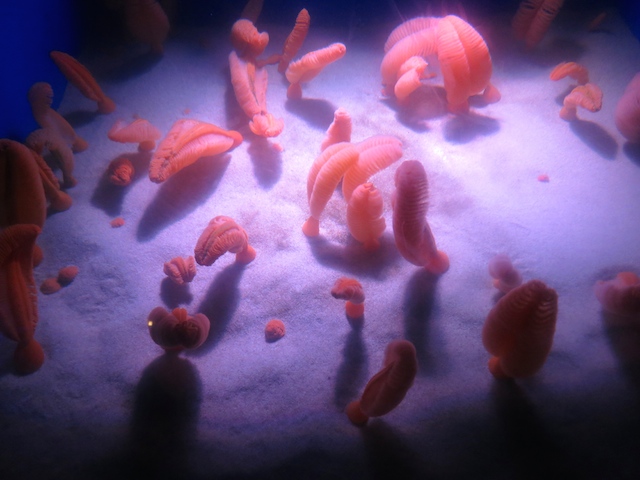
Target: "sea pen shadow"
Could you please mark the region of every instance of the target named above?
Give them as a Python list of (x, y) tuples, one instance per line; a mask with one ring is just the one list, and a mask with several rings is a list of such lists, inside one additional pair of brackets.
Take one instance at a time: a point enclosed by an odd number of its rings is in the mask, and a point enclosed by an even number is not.
[(188, 215), (192, 211), (210, 197), (216, 189), (230, 161), (231, 156), (227, 154), (222, 156), (202, 157), (193, 164), (179, 171), (162, 184), (151, 203), (147, 207), (138, 225), (136, 234), (138, 241), (144, 242), (152, 240), (163, 229)]
[(365, 345), (362, 338), (362, 330), (358, 328), (350, 331), (347, 337), (342, 353), (343, 358), (337, 373), (334, 391), (334, 405), (342, 411), (350, 401), (357, 398), (361, 388), (366, 380), (368, 368), (368, 359)]
[(239, 292), (238, 285), (244, 271), (245, 266), (237, 263), (233, 263), (219, 272), (215, 279), (211, 284), (204, 299), (197, 310), (200, 313), (204, 314), (211, 321), (211, 327), (208, 338), (201, 347), (190, 354), (195, 356), (199, 356), (211, 351), (222, 337), (239, 304)]
[(181, 304), (189, 304), (194, 299), (189, 289), (189, 283), (179, 285), (166, 276), (162, 281), (160, 287), (160, 295), (163, 302), (171, 309), (177, 308)]
[(275, 185), (280, 178), (282, 171), (282, 161), (281, 154), (267, 138), (254, 136), (250, 142), (247, 151), (251, 159), (253, 166), (254, 174), (259, 184), (262, 188), (269, 189)]
[(590, 148), (604, 158), (610, 160), (614, 159), (618, 150), (618, 145), (615, 139), (601, 126), (594, 122), (578, 119), (570, 123), (571, 130)]
[(285, 104), (286, 110), (294, 114), (304, 121), (312, 127), (322, 130), (326, 130), (333, 121), (334, 113), (337, 108), (329, 102), (322, 99), (303, 98), (298, 100), (287, 100)]
[(134, 478), (182, 478), (188, 470), (188, 459), (190, 446), (195, 441), (202, 394), (202, 383), (197, 370), (190, 361), (172, 353), (166, 353), (153, 361), (146, 367), (136, 388), (130, 431), (128, 464)]
[(433, 374), (440, 370), (445, 369), (447, 361), (447, 353), (440, 347), (442, 343), (436, 338), (437, 334), (434, 330), (432, 318), (435, 306), (435, 295), (437, 287), (438, 277), (430, 273), (425, 269), (419, 269), (412, 276), (406, 286), (403, 301), (403, 306), (405, 338), (414, 344), (418, 361), (420, 375)]

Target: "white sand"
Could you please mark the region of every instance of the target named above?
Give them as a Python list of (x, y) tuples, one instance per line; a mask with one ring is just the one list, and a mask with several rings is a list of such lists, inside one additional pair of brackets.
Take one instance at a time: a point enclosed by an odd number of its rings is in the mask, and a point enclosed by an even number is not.
[[(508, 18), (497, 18), (483, 25), (494, 59), (494, 82), (504, 97), (498, 104), (475, 108), (468, 118), (442, 113), (442, 104), (419, 104), (400, 112), (380, 95), (379, 68), (384, 40), (392, 25), (381, 28), (378, 37), (345, 37), (313, 28), (303, 48), (305, 52), (339, 40), (347, 43), (347, 55), (303, 88), (304, 101), (286, 102), (286, 82), (271, 66), (267, 106), (285, 122), (285, 131), (275, 140), (285, 148), (281, 154), (251, 134), (229, 86), (227, 62), (228, 42), (206, 32), (171, 39), (161, 60), (138, 72), (128, 68), (136, 62), (81, 57), (118, 106), (113, 115), (93, 115), (94, 105), (69, 85), (60, 109), (91, 147), (77, 155), (72, 209), (49, 217), (39, 241), (46, 257), (34, 273), (38, 284), (68, 264), (81, 268), (75, 282), (52, 296), (39, 296), (40, 321), (36, 335), (47, 355), (39, 372), (19, 378), (11, 370), (12, 341), (0, 338), (0, 478), (193, 477), (317, 478), (448, 477), (540, 478), (551, 471), (598, 479), (601, 473), (637, 474), (640, 334), (637, 329), (607, 329), (591, 285), (622, 270), (640, 271), (640, 160), (624, 143), (612, 120), (615, 104), (640, 64), (640, 46), (618, 17), (607, 19), (606, 32), (586, 33), (582, 24), (556, 25), (536, 53), (526, 54), (508, 38)], [(404, 159), (420, 159), (429, 174), (431, 203), (428, 218), (437, 243), (451, 257), (451, 269), (437, 280), (400, 257), (393, 242), (390, 201), (396, 164), (372, 179), (384, 197), (387, 226), (379, 252), (368, 254), (349, 235), (345, 221), (345, 203), (337, 191), (321, 218), (321, 237), (309, 241), (300, 230), (307, 216), (306, 177), (335, 109), (341, 105), (353, 116), (353, 142), (378, 134), (396, 135), (404, 144)], [(497, 294), (486, 271), (489, 258), (500, 252), (509, 254), (526, 279), (539, 278), (558, 291), (560, 310), (553, 349), (543, 369), (532, 380), (500, 383), (490, 376), (479, 332)], [(135, 114), (148, 119), (164, 133), (180, 118), (192, 118), (239, 130), (246, 140), (228, 155), (202, 159), (160, 186), (148, 181), (146, 160), (133, 146), (111, 142), (105, 134), (117, 118), (130, 119)], [(395, 411), (359, 430), (341, 412), (380, 367), (387, 342), (404, 337), (417, 346), (420, 371), (404, 402)], [(162, 274), (163, 261), (192, 254), (197, 239), (212, 216), (229, 215), (245, 228), (258, 258), (245, 268), (236, 267), (231, 253), (199, 271), (188, 288), (177, 288)], [(213, 323), (210, 338), (199, 351), (169, 358), (149, 339), (146, 315), (156, 306), (206, 313)], [(550, 82), (549, 70), (561, 60), (579, 60), (605, 94), (600, 113), (578, 112), (581, 121), (570, 124), (559, 119), (559, 99), (572, 81)], [(333, 282), (341, 275), (359, 278), (367, 295), (364, 329), (352, 330), (344, 315), (344, 303), (329, 295)], [(109, 162), (122, 154), (141, 167), (129, 188), (110, 187), (102, 177)], [(286, 322), (287, 336), (272, 345), (264, 341), (264, 324), (274, 316)], [(268, 54), (279, 50), (287, 30), (262, 25), (272, 35)], [(127, 223), (113, 230), (108, 222), (121, 215)], [(441, 89), (425, 88), (425, 96), (437, 100)], [(545, 172), (550, 183), (536, 181)]]

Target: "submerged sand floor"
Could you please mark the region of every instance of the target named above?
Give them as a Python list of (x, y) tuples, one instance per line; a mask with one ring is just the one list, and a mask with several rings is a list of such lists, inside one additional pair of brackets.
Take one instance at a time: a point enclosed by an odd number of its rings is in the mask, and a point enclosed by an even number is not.
[[(1, 478), (140, 478), (149, 473), (162, 477), (349, 478), (411, 477), (536, 478), (554, 472), (598, 479), (607, 471), (627, 479), (637, 475), (640, 330), (607, 327), (591, 288), (597, 279), (610, 278), (620, 270), (640, 271), (640, 155), (626, 144), (613, 123), (614, 106), (640, 63), (640, 45), (619, 18), (611, 17), (600, 32), (586, 33), (582, 23), (556, 24), (538, 51), (527, 55), (509, 39), (507, 17), (481, 24), (494, 58), (494, 83), (503, 95), (499, 104), (474, 107), (469, 117), (445, 114), (441, 88), (425, 87), (411, 108), (402, 111), (381, 97), (379, 69), (384, 41), (393, 24), (379, 28), (377, 36), (312, 29), (303, 52), (342, 40), (348, 54), (303, 88), (303, 101), (286, 101), (286, 81), (270, 66), (268, 109), (286, 125), (277, 142), (285, 149), (280, 153), (251, 134), (233, 96), (228, 78), (226, 33), (185, 33), (170, 40), (160, 61), (82, 56), (118, 109), (108, 116), (94, 114), (94, 104), (69, 85), (60, 109), (91, 147), (75, 157), (78, 185), (69, 191), (75, 203), (69, 211), (50, 215), (39, 240), (46, 257), (35, 273), (38, 284), (69, 263), (81, 269), (74, 283), (52, 296), (39, 296), (40, 321), (36, 335), (48, 358), (36, 374), (20, 378), (11, 373), (12, 342), (0, 337), (0, 474)], [(381, 133), (402, 139), (405, 159), (420, 159), (429, 174), (431, 202), (428, 218), (439, 247), (450, 255), (451, 269), (439, 279), (403, 260), (393, 244), (390, 201), (396, 164), (372, 179), (384, 197), (387, 226), (379, 252), (367, 253), (350, 236), (345, 225), (345, 203), (337, 191), (322, 216), (320, 237), (309, 241), (300, 230), (307, 215), (306, 176), (337, 106), (347, 109), (353, 120), (353, 142)], [(558, 291), (560, 310), (553, 350), (540, 374), (526, 381), (499, 383), (488, 373), (479, 331), (497, 296), (486, 270), (489, 259), (498, 253), (508, 253), (526, 280), (539, 278)], [(149, 181), (145, 170), (150, 157), (108, 139), (105, 133), (117, 118), (131, 119), (134, 114), (148, 119), (165, 134), (178, 118), (193, 118), (241, 131), (246, 140), (229, 154), (200, 160), (160, 186)], [(380, 367), (387, 342), (404, 337), (416, 345), (420, 371), (404, 402), (395, 411), (359, 430), (341, 412)], [(210, 267), (201, 267), (189, 288), (177, 288), (164, 277), (161, 265), (173, 257), (192, 255), (195, 242), (211, 217), (228, 214), (246, 229), (258, 258), (244, 269), (233, 264), (233, 255), (226, 255)], [(156, 305), (205, 313), (212, 321), (211, 337), (199, 351), (168, 357), (149, 338), (145, 317)], [(605, 93), (600, 113), (579, 112), (580, 121), (569, 124), (558, 117), (561, 99), (571, 81), (549, 82), (550, 69), (563, 59), (580, 61)], [(345, 318), (343, 302), (330, 297), (333, 281), (344, 275), (359, 278), (367, 295), (364, 328), (353, 330)], [(139, 171), (130, 187), (118, 188), (105, 183), (104, 172), (111, 159), (127, 155)], [(273, 316), (284, 320), (288, 334), (277, 343), (265, 343), (263, 326)], [(288, 28), (260, 25), (272, 35), (268, 54), (279, 50)], [(127, 223), (113, 230), (108, 222), (121, 215)], [(549, 183), (538, 182), (538, 174), (548, 174)]]

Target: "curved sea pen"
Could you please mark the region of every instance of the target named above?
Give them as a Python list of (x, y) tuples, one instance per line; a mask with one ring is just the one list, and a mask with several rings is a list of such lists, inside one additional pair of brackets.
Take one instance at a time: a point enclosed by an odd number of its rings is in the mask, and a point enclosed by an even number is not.
[(413, 383), (418, 367), (415, 346), (407, 340), (394, 340), (387, 345), (382, 369), (369, 380), (360, 399), (350, 403), (346, 408), (346, 412), (350, 420), (357, 425), (362, 425), (366, 423), (369, 417), (375, 417), (385, 415), (395, 408), (402, 402)]
[(331, 295), (335, 298), (345, 300), (345, 310), (347, 317), (354, 319), (361, 318), (364, 314), (364, 307), (365, 295), (361, 284), (357, 279), (346, 277), (339, 277), (336, 281), (331, 291)]
[(508, 293), (508, 292), (522, 283), (522, 276), (519, 271), (515, 268), (507, 255), (502, 254), (498, 254), (489, 261), (488, 268), (489, 273), (492, 277), (494, 287), (504, 293)]
[(314, 78), (328, 65), (336, 61), (344, 56), (346, 52), (346, 46), (341, 43), (334, 43), (326, 47), (310, 52), (306, 54), (298, 60), (290, 64), (286, 70), (285, 75), (287, 79), (291, 84), (287, 91), (287, 98), (292, 99), (299, 99), (303, 96), (300, 84), (308, 82)]
[(327, 130), (325, 138), (321, 145), (320, 150), (323, 151), (329, 146), (341, 142), (351, 142), (352, 124), (351, 118), (346, 109), (339, 107), (334, 113), (334, 118)]
[(429, 28), (418, 31), (415, 33), (407, 36), (397, 42), (393, 46), (385, 55), (380, 68), (384, 95), (392, 95), (398, 76), (398, 72), (401, 66), (410, 58), (416, 56), (423, 57), (437, 53), (437, 32), (435, 26)]
[(447, 99), (450, 106), (455, 111), (468, 109), (468, 97), (482, 93), (489, 87), (489, 82), (492, 72), (492, 63), (488, 48), (481, 35), (469, 24), (455, 15), (450, 15), (440, 20), (437, 27), (437, 54), (443, 76)]
[(416, 160), (403, 161), (396, 171), (395, 176), (396, 190), (392, 198), (393, 208), (393, 229), (396, 246), (403, 257), (414, 265), (423, 266), (432, 273), (438, 275), (447, 271), (449, 267), (449, 260), (445, 253), (437, 249), (434, 239), (426, 219), (426, 215), (428, 208), (428, 182), (425, 170), (421, 163)]
[(310, 16), (307, 10), (303, 8), (296, 17), (295, 25), (285, 41), (278, 66), (278, 72), (284, 73), (288, 67), (290, 62), (294, 58), (301, 47), (307, 35), (310, 24)]
[(168, 351), (179, 351), (183, 349), (195, 349), (202, 345), (209, 335), (210, 327), (210, 321), (205, 315), (200, 313), (196, 314), (192, 317), (188, 315), (186, 309), (182, 308), (175, 308), (171, 313), (162, 307), (156, 307), (150, 313), (147, 319), (147, 323), (152, 340), (164, 349)]
[(170, 30), (170, 26), (168, 18), (161, 5), (155, 0), (127, 0), (125, 3), (125, 23), (130, 33), (141, 42), (150, 46), (153, 53), (158, 54), (163, 54), (163, 44)]
[(384, 53), (388, 52), (395, 44), (404, 38), (417, 32), (435, 26), (440, 19), (435, 17), (416, 17), (405, 21), (393, 29), (386, 41), (384, 47)]
[(163, 271), (175, 284), (182, 285), (192, 281), (196, 274), (196, 264), (193, 256), (187, 257), (175, 257), (168, 262), (164, 262)]
[(76, 59), (70, 55), (66, 53), (58, 51), (50, 51), (50, 57), (70, 83), (74, 85), (85, 97), (97, 103), (99, 113), (107, 114), (113, 112), (116, 107), (113, 101), (104, 93), (99, 85), (87, 68)]
[(319, 235), (319, 219), (321, 214), (347, 169), (356, 163), (358, 159), (358, 150), (349, 143), (343, 142), (332, 145), (320, 154), (313, 163), (308, 176), (307, 185), (308, 200), (311, 214), (302, 227), (303, 233), (310, 237)]
[(583, 85), (589, 82), (589, 73), (586, 67), (575, 62), (560, 62), (550, 73), (550, 80), (555, 81), (561, 80), (567, 76), (576, 80), (578, 84)]
[(206, 266), (210, 266), (221, 256), (227, 252), (236, 254), (236, 262), (242, 264), (247, 264), (254, 260), (256, 253), (254, 249), (248, 244), (248, 236), (245, 230), (236, 223), (232, 218), (225, 216), (216, 216), (210, 221), (208, 225), (200, 236), (195, 247), (194, 252), (195, 259), (198, 264)]
[(43, 155), (44, 151), (47, 150), (55, 160), (63, 175), (63, 185), (66, 187), (72, 187), (76, 185), (77, 181), (73, 175), (73, 171), (75, 167), (75, 158), (72, 150), (62, 137), (58, 136), (55, 131), (49, 128), (43, 128), (32, 131), (25, 140), (25, 144), (31, 149), (39, 155)]
[(180, 119), (174, 123), (170, 130), (158, 146), (152, 158), (149, 168), (149, 178), (156, 183), (162, 182), (183, 168), (193, 163), (201, 157), (216, 155), (232, 149), (239, 145), (243, 139), (240, 133), (235, 131), (227, 131), (212, 124), (190, 119)]
[(558, 308), (558, 297), (556, 292), (538, 280), (532, 280), (512, 290), (499, 300), (487, 316), (482, 333), (483, 344), (492, 357), (489, 361), (489, 370), (496, 378), (532, 376), (542, 367), (551, 349), (555, 330)]
[(598, 112), (602, 106), (603, 93), (597, 85), (590, 83), (576, 87), (563, 99), (563, 106), (559, 114), (562, 119), (566, 121), (572, 121), (577, 119), (577, 107), (581, 107), (593, 112)]
[(605, 281), (598, 281), (594, 287), (594, 292), (596, 297), (604, 309), (615, 314), (625, 316), (632, 316), (640, 313), (640, 279), (634, 272), (619, 272), (614, 279)]
[(10, 339), (18, 343), (14, 355), (13, 360), (17, 373), (26, 374), (32, 373), (39, 369), (44, 361), (44, 353), (41, 346), (34, 338), (35, 329), (38, 321), (37, 296), (37, 291), (33, 275), (33, 254), (36, 238), (42, 231), (37, 225), (29, 224), (18, 224), (7, 227), (0, 232), (0, 332)]
[(551, 23), (558, 13), (565, 0), (523, 0), (520, 4), (518, 9), (512, 21), (512, 27), (515, 37), (520, 40), (524, 39), (527, 48), (532, 48), (539, 44), (549, 28)]
[(615, 122), (616, 126), (620, 132), (629, 142), (636, 143), (640, 143), (640, 73), (637, 73), (626, 87), (623, 94), (616, 105), (615, 114)]
[(107, 135), (110, 140), (122, 143), (139, 143), (138, 147), (139, 151), (150, 151), (154, 149), (156, 140), (160, 139), (162, 135), (160, 131), (147, 120), (142, 118), (138, 118), (128, 124), (122, 120), (117, 120), (108, 131)]
[(245, 18), (241, 18), (234, 23), (231, 30), (230, 40), (239, 57), (254, 59), (262, 53), (266, 47), (269, 41), (269, 35), (265, 32), (260, 33), (251, 20)]
[(365, 250), (371, 251), (376, 250), (379, 246), (379, 239), (386, 227), (386, 223), (383, 214), (383, 204), (382, 197), (377, 189), (370, 183), (364, 183), (356, 188), (351, 196), (347, 206), (347, 222), (348, 228), (351, 234), (355, 239), (364, 244)]
[(369, 138), (354, 145), (359, 154), (357, 162), (348, 169), (345, 173), (342, 185), (342, 192), (344, 197), (347, 202), (350, 200), (352, 193), (358, 185), (365, 183), (370, 177), (393, 164), (401, 158), (402, 154), (402, 142), (395, 137), (391, 136), (378, 135)]

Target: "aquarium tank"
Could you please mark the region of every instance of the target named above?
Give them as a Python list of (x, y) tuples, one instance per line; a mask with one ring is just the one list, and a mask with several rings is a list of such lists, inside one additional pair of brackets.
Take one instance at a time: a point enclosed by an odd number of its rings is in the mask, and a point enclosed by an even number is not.
[(0, 4), (0, 426), (0, 479), (359, 479), (640, 478), (640, 416), (640, 3), (634, 0), (399, 0), (369, 1), (227, 0), (26, 0)]

